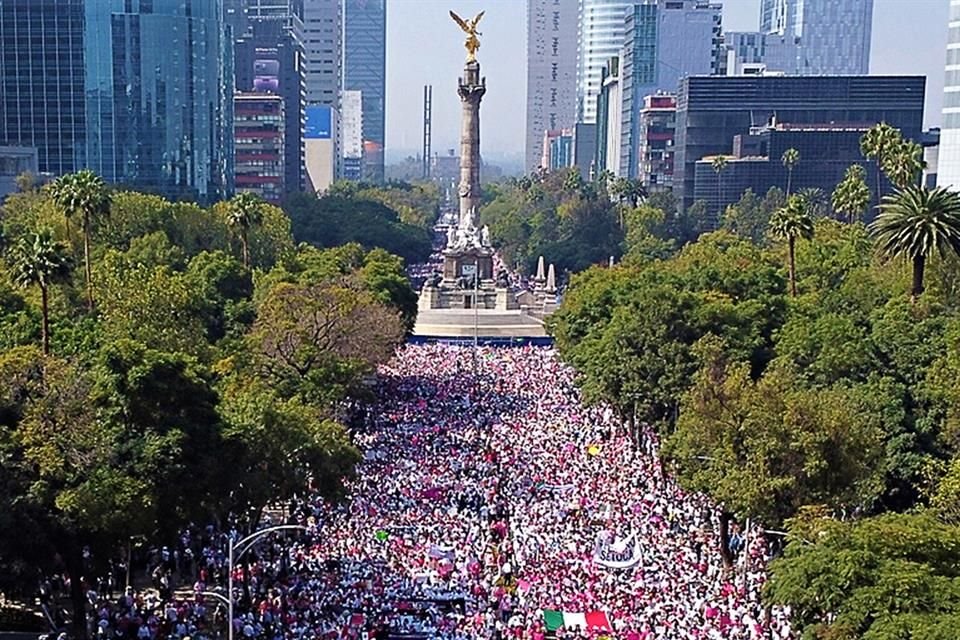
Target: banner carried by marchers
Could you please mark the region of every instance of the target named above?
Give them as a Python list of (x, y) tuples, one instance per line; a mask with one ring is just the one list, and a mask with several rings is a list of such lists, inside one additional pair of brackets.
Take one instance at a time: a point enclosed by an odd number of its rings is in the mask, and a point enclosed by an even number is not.
[(606, 613), (598, 610), (585, 612), (571, 612), (543, 609), (543, 616), (546, 629), (552, 632), (561, 628), (572, 629), (611, 631), (612, 627)]

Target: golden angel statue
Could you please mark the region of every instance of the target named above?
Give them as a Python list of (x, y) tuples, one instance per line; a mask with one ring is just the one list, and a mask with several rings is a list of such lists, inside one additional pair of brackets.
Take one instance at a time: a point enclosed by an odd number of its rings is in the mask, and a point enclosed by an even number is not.
[(480, 42), (478, 38), (482, 33), (477, 30), (477, 26), (484, 14), (482, 10), (475, 18), (464, 20), (451, 10), (450, 15), (453, 19), (467, 35), (467, 38), (464, 45), (467, 51), (467, 62), (472, 62), (476, 60), (476, 53), (480, 46)]

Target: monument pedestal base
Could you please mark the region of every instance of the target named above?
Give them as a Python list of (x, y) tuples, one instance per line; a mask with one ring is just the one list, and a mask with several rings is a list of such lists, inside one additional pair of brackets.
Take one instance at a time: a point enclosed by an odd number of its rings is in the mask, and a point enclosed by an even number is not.
[(493, 266), (494, 251), (491, 247), (473, 246), (472, 247), (449, 249), (443, 251), (443, 265), (442, 276), (424, 286), (419, 301), (419, 310), (467, 310), (476, 308), (491, 310), (515, 310), (519, 308), (514, 295), (508, 288), (500, 286), (494, 279)]

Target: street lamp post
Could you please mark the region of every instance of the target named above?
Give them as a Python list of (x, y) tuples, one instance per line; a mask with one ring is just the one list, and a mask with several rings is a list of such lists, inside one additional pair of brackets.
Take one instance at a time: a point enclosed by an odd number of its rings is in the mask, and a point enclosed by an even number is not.
[(233, 588), (234, 560), (251, 548), (253, 543), (262, 536), (277, 531), (294, 529), (307, 530), (307, 527), (300, 525), (279, 525), (259, 530), (242, 539), (235, 544), (232, 537), (229, 538), (228, 547), (228, 590), (227, 594), (228, 618), (228, 640), (233, 640), (233, 605), (234, 601)]
[(474, 275), (474, 345), (475, 352), (479, 345), (479, 284), (480, 280), (479, 263), (478, 263), (476, 272)]

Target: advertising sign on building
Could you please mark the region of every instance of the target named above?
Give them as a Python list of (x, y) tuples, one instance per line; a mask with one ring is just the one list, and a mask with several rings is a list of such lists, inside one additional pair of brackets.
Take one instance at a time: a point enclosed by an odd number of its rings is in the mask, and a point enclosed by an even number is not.
[(332, 136), (332, 111), (330, 106), (320, 105), (306, 107), (305, 139), (330, 139)]

